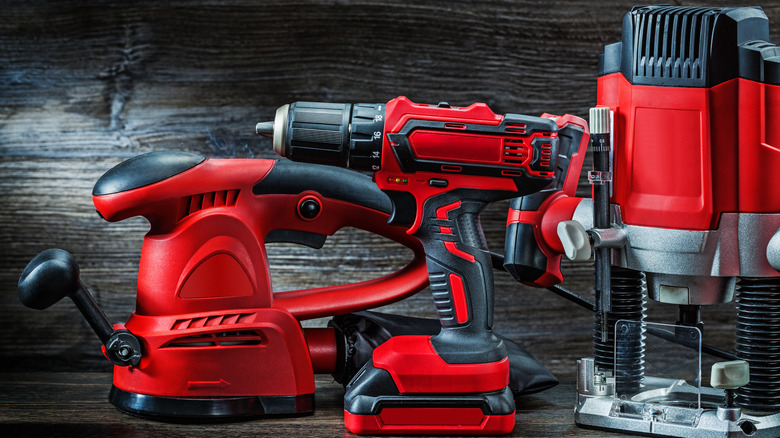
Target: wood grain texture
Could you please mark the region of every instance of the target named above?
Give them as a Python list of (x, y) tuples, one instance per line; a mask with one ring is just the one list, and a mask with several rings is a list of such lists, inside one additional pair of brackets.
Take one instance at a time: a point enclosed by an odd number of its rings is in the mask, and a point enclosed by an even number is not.
[[(53, 436), (79, 436), (84, 437), (113, 436), (196, 437), (231, 436), (244, 436), (355, 437), (343, 427), (343, 387), (327, 378), (317, 377), (315, 395), (316, 410), (313, 415), (296, 417), (270, 418), (242, 422), (207, 424), (176, 424), (151, 421), (126, 415), (115, 409), (107, 400), (111, 377), (109, 373), (53, 373), (54, 379), (43, 373), (4, 373), (0, 377), (0, 432), (6, 437)], [(621, 436), (617, 434), (577, 428), (572, 420), (574, 384), (564, 384), (539, 394), (523, 397), (517, 404), (517, 423), (511, 437), (537, 437), (541, 436), (574, 437)]]
[[(273, 157), (270, 142), (252, 135), (255, 122), (270, 119), (278, 105), (298, 100), (346, 102), (383, 102), (402, 94), (420, 102), (446, 101), (459, 106), (482, 100), (498, 113), (571, 113), (583, 117), (594, 101), (596, 61), (604, 45), (619, 40), (621, 19), (632, 1), (387, 1), (201, 1), (183, 2), (45, 2), (5, 1), (0, 8), (0, 290), (0, 370), (107, 371), (111, 369), (100, 353), (98, 341), (70, 302), (62, 302), (41, 313), (24, 308), (16, 297), (16, 282), (27, 261), (44, 248), (59, 247), (72, 252), (81, 264), (84, 280), (112, 321), (125, 321), (134, 307), (136, 278), (145, 221), (137, 218), (110, 224), (97, 217), (90, 199), (91, 187), (101, 174), (124, 159), (153, 150), (181, 149), (215, 157)], [(563, 381), (574, 380), (574, 359), (590, 354), (591, 315), (549, 293), (515, 284), (507, 274), (497, 273), (495, 329), (528, 348)], [(281, 290), (364, 280), (399, 267), (408, 255), (404, 249), (366, 233), (345, 230), (335, 235), (322, 252), (285, 244), (269, 248), (274, 286)], [(708, 341), (729, 350), (733, 343), (733, 305), (704, 309)], [(507, 202), (490, 205), (481, 218), (491, 249), (502, 252)], [(429, 292), (424, 292), (383, 309), (418, 316), (435, 316)], [(565, 264), (566, 287), (587, 294), (593, 285), (590, 264)], [(674, 321), (676, 310), (663, 305), (650, 307), (651, 320)], [(764, 5), (776, 41), (780, 27), (780, 4)], [(685, 4), (747, 5), (753, 2), (692, 1)]]

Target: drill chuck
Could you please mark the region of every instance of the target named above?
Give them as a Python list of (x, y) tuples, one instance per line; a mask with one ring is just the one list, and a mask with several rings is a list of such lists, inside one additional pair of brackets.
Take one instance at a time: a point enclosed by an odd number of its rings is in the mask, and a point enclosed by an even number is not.
[(384, 124), (384, 104), (339, 104), (316, 102), (297, 102), (280, 107), (277, 111), (273, 122), (258, 123), (256, 128), (257, 134), (272, 138), (274, 151), (281, 156), (297, 161), (320, 163), (361, 170), (376, 171), (380, 169)]

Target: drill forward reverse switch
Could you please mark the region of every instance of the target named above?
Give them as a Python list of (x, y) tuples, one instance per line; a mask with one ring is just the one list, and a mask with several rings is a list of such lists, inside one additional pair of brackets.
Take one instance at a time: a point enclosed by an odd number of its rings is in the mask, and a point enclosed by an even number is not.
[(374, 181), (394, 202), (389, 223), (403, 226), (423, 243), (432, 293), (442, 327), (439, 335), (395, 337), (375, 350), (373, 361), (349, 384), (345, 398), (345, 423), (355, 433), (448, 433), (452, 434), (507, 433), (514, 427), (514, 400), (507, 389), (508, 365), (505, 345), (492, 333), (493, 305), (492, 264), (478, 216), (487, 203), (540, 191), (552, 183), (557, 166), (559, 122), (573, 118), (543, 118), (512, 114), (496, 115), (482, 102), (461, 109), (442, 102), (436, 105), (415, 104), (403, 96), (384, 104), (342, 104), (298, 102), (280, 107), (273, 122), (257, 124), (257, 133), (272, 138), (275, 152), (290, 159), (374, 171)]

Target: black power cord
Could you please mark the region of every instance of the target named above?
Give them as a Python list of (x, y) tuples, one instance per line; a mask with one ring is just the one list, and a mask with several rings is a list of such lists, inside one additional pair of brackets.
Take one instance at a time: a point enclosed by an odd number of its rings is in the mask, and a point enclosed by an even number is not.
[[(596, 311), (594, 302), (563, 287), (556, 285), (545, 288), (549, 291), (592, 312)], [(687, 340), (679, 337), (673, 332), (653, 327), (647, 327), (647, 333), (664, 340), (675, 343), (682, 346), (694, 349), (698, 348), (698, 343)], [(727, 360), (740, 360), (735, 354), (706, 344), (701, 344), (701, 351), (712, 356)], [(503, 267), (504, 258), (502, 255), (491, 252), (491, 259), (494, 269), (503, 271), (507, 270)]]

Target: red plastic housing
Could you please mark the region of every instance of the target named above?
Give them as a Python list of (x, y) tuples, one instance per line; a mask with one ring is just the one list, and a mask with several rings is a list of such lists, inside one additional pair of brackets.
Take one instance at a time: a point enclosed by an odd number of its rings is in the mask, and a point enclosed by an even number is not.
[[(495, 435), (506, 435), (513, 430), (516, 420), (515, 413), (504, 415), (485, 415), (480, 408), (385, 408), (377, 415), (355, 415), (345, 410), (345, 425), (348, 430), (356, 434), (365, 435), (386, 435), (390, 434), (407, 435), (413, 434), (422, 435)], [(454, 423), (459, 426), (453, 428)]]
[(632, 85), (619, 72), (598, 78), (598, 105), (611, 107), (614, 112), (614, 188), (612, 202), (620, 206), (625, 224), (665, 228), (696, 230), (716, 229), (721, 212), (763, 213), (780, 211), (780, 184), (766, 184), (780, 174), (780, 128), (776, 122), (780, 114), (780, 92), (777, 86), (762, 84), (740, 78), (731, 80), (710, 88), (661, 87)]
[[(254, 195), (252, 188), (275, 166), (272, 160), (208, 159), (186, 171), (147, 186), (92, 198), (95, 205), (105, 220), (116, 221), (139, 215), (148, 219), (152, 228), (144, 239), (139, 271), (136, 310), (124, 326), (142, 341), (143, 357), (138, 367), (114, 367), (114, 386), (133, 393), (172, 397), (285, 396), (311, 394), (314, 390), (313, 372), (333, 372), (336, 347), (334, 333), (311, 331), (305, 336), (300, 320), (353, 312), (396, 301), (414, 293), (428, 284), (422, 245), (401, 227), (387, 225), (389, 214), (360, 205), (325, 197), (313, 190), (295, 194)], [(281, 229), (331, 235), (345, 226), (371, 231), (409, 247), (415, 254), (414, 260), (401, 270), (376, 279), (346, 285), (273, 293), (264, 241), (271, 231)], [(316, 199), (322, 208), (315, 218), (301, 217), (298, 206), (305, 199)]]
[(496, 362), (472, 364), (449, 364), (438, 355), (427, 336), (395, 336), (376, 348), (373, 355), (373, 366), (389, 372), (401, 393), (469, 393), (498, 391), (509, 385), (509, 366), (508, 357)]
[[(507, 358), (491, 363), (469, 364), (447, 364), (435, 351), (428, 336), (395, 336), (376, 348), (373, 355), (373, 365), (389, 372), (401, 394), (436, 394), (447, 395), (490, 392), (505, 389), (509, 382), (509, 363)], [(349, 431), (360, 435), (373, 434), (386, 435), (390, 434), (461, 435), (503, 435), (511, 432), (515, 424), (515, 412), (505, 415), (486, 415), (481, 408), (472, 406), (462, 407), (438, 407), (383, 407), (376, 415), (357, 415), (345, 410), (345, 425)]]
[[(503, 135), (480, 135), (462, 132), (467, 124), (499, 125), (505, 117), (493, 113), (485, 103), (477, 103), (465, 108), (447, 107), (413, 103), (407, 97), (399, 97), (387, 102), (381, 169), (375, 173), (375, 181), (381, 190), (402, 191), (413, 194), (417, 204), (417, 216), (408, 233), (413, 234), (420, 226), (424, 201), (439, 194), (459, 188), (471, 188), (515, 192), (518, 188), (512, 177), (525, 174), (540, 177), (552, 177), (552, 172), (532, 169), (530, 165), (530, 145), (538, 138), (553, 138), (558, 134), (537, 132), (526, 135), (524, 126), (508, 127)], [(420, 171), (405, 174), (397, 161), (388, 135), (399, 133), (411, 119), (418, 120), (447, 122), (444, 127), (452, 132), (444, 132), (419, 128), (409, 135), (410, 146), (416, 158), (442, 162), (440, 172)], [(504, 167), (503, 177), (462, 174), (462, 166), (468, 163)], [(504, 161), (507, 142), (521, 141), (526, 145), (524, 154), (519, 152), (516, 160)], [(439, 187), (430, 185), (429, 180), (447, 178), (447, 186)]]
[(507, 226), (513, 223), (524, 223), (529, 224), (533, 227), (535, 240), (542, 252), (546, 258), (546, 271), (535, 281), (526, 284), (536, 287), (548, 287), (562, 282), (561, 259), (564, 250), (557, 234), (557, 224), (571, 219), (577, 206), (582, 199), (575, 197), (577, 187), (588, 145), (590, 135), (587, 123), (582, 119), (572, 115), (556, 116), (545, 113), (542, 117), (555, 119), (560, 130), (569, 124), (583, 129), (583, 134), (577, 152), (571, 155), (566, 175), (560, 177), (565, 179), (561, 190), (550, 195), (537, 210), (516, 210), (510, 207), (507, 216)]

